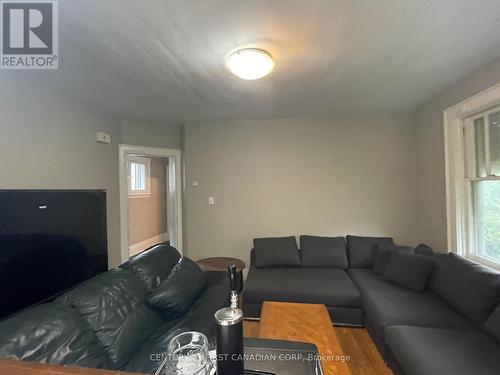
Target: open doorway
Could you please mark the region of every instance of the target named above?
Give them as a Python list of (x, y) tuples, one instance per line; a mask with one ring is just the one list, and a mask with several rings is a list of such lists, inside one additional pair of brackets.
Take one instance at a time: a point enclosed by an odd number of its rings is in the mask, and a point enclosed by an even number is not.
[(137, 254), (158, 243), (168, 242), (182, 253), (182, 227), (180, 165), (180, 150), (126, 145), (120, 145), (120, 188), (121, 232), (121, 250), (122, 262), (126, 261), (129, 257)]

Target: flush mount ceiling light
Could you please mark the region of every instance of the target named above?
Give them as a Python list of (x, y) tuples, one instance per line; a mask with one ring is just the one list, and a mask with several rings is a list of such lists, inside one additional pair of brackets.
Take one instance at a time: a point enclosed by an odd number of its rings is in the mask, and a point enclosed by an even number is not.
[(238, 50), (227, 58), (227, 66), (231, 72), (240, 78), (248, 80), (253, 80), (261, 78), (269, 74), (275, 68), (275, 63), (271, 56), (266, 52), (262, 50), (251, 48)]

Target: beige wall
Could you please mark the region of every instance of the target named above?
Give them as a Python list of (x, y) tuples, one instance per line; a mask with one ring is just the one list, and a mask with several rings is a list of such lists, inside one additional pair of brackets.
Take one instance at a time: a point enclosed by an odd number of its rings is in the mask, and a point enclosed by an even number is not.
[[(107, 189), (107, 214), (109, 266), (114, 267), (120, 263), (119, 193), (118, 170), (118, 144), (123, 143), (162, 147), (179, 147), (179, 128), (158, 124), (141, 123), (145, 127), (139, 128), (136, 121), (124, 121), (82, 104), (66, 95), (62, 95), (34, 87), (18, 75), (7, 76), (3, 72), (0, 81), (0, 110), (2, 117), (0, 124), (0, 153), (2, 164), (0, 171), (0, 189), (20, 188), (83, 189)], [(111, 145), (96, 143), (95, 138), (95, 131), (103, 131), (110, 134), (112, 141)]]
[(153, 123), (137, 120), (124, 120), (121, 124), (121, 143), (125, 144), (169, 148), (180, 149), (180, 126), (169, 125), (157, 123)]
[[(107, 215), (109, 262), (110, 266), (119, 264), (120, 256), (118, 174), (118, 144), (120, 140), (120, 124), (117, 119), (73, 102), (62, 96), (45, 91), (41, 92), (32, 87), (23, 84), (20, 79), (14, 83), (2, 82), (0, 93), (0, 149), (2, 164), (0, 171), (0, 188), (105, 189), (107, 190)], [(95, 131), (103, 131), (111, 134), (112, 144), (100, 144), (95, 141)]]
[[(392, 235), (401, 244), (414, 244), (417, 240), (416, 234), (413, 137), (414, 133), (412, 117), (404, 115), (362, 115), (324, 119), (291, 119), (233, 122), (187, 124), (185, 128), (185, 143), (187, 198), (187, 255), (194, 259), (218, 255), (235, 256), (247, 261), (253, 237), (309, 234), (326, 235), (360, 234), (365, 235)], [(208, 196), (215, 196), (215, 206), (208, 206)], [(191, 187), (193, 179), (199, 181), (199, 187)]]
[(129, 203), (128, 211), (129, 219), (129, 246), (136, 244), (151, 238), (168, 232), (167, 203), (167, 176), (168, 158), (150, 158), (150, 194), (146, 196), (129, 197), (128, 203)]
[(500, 60), (484, 67), (434, 98), (423, 106), (416, 114), (417, 123), (415, 140), (416, 146), (417, 200), (418, 236), (420, 242), (424, 242), (438, 249), (447, 249), (446, 198), (444, 139), (443, 111), (473, 95), (482, 91), (500, 82)]

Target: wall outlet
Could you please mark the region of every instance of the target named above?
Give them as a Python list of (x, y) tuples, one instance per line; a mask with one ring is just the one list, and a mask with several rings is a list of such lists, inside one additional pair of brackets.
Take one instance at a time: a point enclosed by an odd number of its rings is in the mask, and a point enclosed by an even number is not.
[(102, 132), (96, 132), (96, 141), (100, 143), (110, 144), (111, 142), (111, 138), (110, 134)]
[(209, 205), (213, 205), (215, 204), (215, 200), (213, 196), (209, 197), (208, 201)]
[(197, 180), (193, 180), (195, 181), (192, 181), (192, 187), (198, 187), (199, 186), (199, 182)]

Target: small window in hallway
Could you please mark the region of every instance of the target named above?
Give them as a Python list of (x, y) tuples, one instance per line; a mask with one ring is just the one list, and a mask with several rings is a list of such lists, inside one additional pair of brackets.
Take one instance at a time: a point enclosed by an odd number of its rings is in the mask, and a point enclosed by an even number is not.
[(142, 195), (150, 195), (150, 160), (146, 158), (134, 156), (130, 156), (127, 161), (128, 173), (128, 191), (129, 195), (135, 196)]

